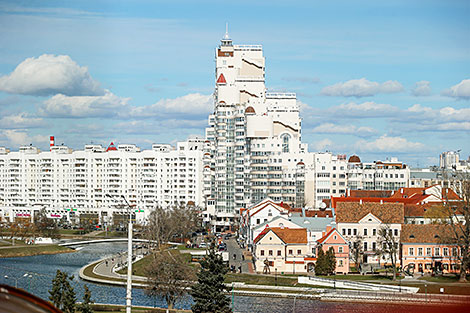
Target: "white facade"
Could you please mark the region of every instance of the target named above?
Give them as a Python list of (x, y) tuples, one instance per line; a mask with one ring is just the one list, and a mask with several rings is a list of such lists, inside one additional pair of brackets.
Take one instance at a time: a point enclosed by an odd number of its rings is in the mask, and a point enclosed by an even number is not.
[[(362, 163), (357, 156), (349, 157), (347, 175), (348, 181), (348, 189), (355, 190), (397, 190), (400, 188), (410, 187), (408, 185), (410, 177), (410, 167), (394, 158), (384, 161), (377, 161), (369, 163)], [(357, 158), (358, 162), (353, 159)]]
[(191, 139), (185, 142), (179, 142), (175, 149), (169, 145), (153, 145), (152, 150), (141, 150), (134, 145), (120, 145), (113, 150), (104, 148), (99, 145), (87, 145), (84, 150), (74, 151), (64, 146), (53, 146), (50, 151), (42, 152), (34, 147), (21, 147), (19, 151), (11, 152), (5, 149), (0, 149), (0, 207), (5, 216), (8, 211), (10, 220), (32, 211), (45, 207), (49, 213), (60, 217), (83, 213), (98, 214), (119, 204), (123, 195), (137, 212), (138, 217), (144, 218), (152, 208), (159, 206), (166, 207), (178, 204), (192, 204), (198, 206), (204, 206), (203, 196), (202, 175), (203, 139)]
[(305, 200), (305, 164), (309, 156), (307, 145), (301, 143), (301, 122), (295, 93), (266, 93), (265, 80), (265, 61), (261, 45), (233, 45), (227, 33), (216, 50), (216, 59), (214, 105), (214, 113), (209, 116), (209, 126), (206, 130), (206, 140), (204, 162), (204, 191), (208, 212), (215, 215), (213, 227), (217, 230), (227, 229), (234, 220), (237, 208), (245, 208), (268, 197), (277, 202), (283, 201), (292, 205), (302, 205)]

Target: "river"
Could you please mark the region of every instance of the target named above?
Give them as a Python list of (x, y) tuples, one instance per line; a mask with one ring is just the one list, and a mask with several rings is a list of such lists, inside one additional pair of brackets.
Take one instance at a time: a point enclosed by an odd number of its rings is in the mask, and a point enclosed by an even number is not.
[[(83, 296), (83, 285), (87, 284), (92, 293), (92, 300), (97, 303), (105, 303), (125, 305), (125, 288), (85, 282), (78, 277), (79, 270), (83, 266), (104, 257), (113, 255), (126, 249), (126, 243), (102, 243), (98, 244), (86, 245), (79, 251), (72, 253), (0, 259), (0, 283), (15, 285), (17, 279), (18, 286), (44, 299), (48, 299), (48, 292), (51, 288), (51, 282), (57, 270), (65, 271), (70, 274), (74, 275), (73, 285), (77, 294), (77, 300), (81, 300)], [(380, 312), (384, 313), (407, 312), (433, 312), (429, 306), (425, 308), (413, 306), (382, 305), (361, 303), (343, 303), (323, 302), (316, 300), (296, 300), (296, 312), (300, 313), (323, 312)], [(276, 313), (292, 312), (294, 299), (258, 297), (234, 296), (234, 312), (259, 313), (269, 312)], [(165, 301), (161, 299), (148, 298), (141, 289), (133, 289), (133, 305), (166, 307)], [(190, 309), (192, 299), (188, 296), (176, 305), (177, 308)], [(31, 274), (32, 277), (24, 277), (25, 274)], [(441, 308), (435, 312), (443, 312)], [(5, 275), (10, 277), (6, 280)]]

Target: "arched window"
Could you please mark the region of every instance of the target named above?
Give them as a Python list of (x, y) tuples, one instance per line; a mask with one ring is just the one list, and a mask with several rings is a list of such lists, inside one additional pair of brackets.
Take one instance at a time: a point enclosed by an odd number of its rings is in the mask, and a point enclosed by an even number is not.
[(287, 152), (288, 154), (289, 150), (289, 145), (290, 135), (288, 134), (284, 134), (280, 137), (282, 138), (282, 152)]

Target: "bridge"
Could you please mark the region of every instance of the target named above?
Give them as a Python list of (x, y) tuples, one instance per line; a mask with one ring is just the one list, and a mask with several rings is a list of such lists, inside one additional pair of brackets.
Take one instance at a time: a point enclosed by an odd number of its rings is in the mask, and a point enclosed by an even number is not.
[[(74, 242), (60, 243), (59, 246), (73, 246), (91, 244), (99, 243), (116, 242), (127, 242), (129, 238), (113, 238), (111, 239), (98, 239), (94, 240), (78, 241)], [(134, 239), (133, 237), (132, 242), (135, 243), (141, 242), (143, 243), (147, 243), (151, 242), (153, 243), (156, 241), (152, 241), (141, 239)]]

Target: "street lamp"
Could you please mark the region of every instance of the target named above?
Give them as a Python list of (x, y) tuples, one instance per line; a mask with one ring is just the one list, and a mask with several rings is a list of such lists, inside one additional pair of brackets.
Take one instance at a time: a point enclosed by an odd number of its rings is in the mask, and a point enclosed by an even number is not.
[[(122, 199), (125, 201), (127, 209), (129, 214), (128, 229), (128, 250), (127, 273), (127, 278), (126, 299), (126, 313), (131, 313), (132, 301), (132, 215), (131, 206), (123, 195), (121, 195)], [(112, 199), (116, 200), (115, 198), (108, 194), (106, 196)]]
[(31, 279), (29, 281), (29, 289), (31, 292), (31, 287), (32, 277), (34, 277), (30, 274), (26, 273), (23, 275), (23, 277)]
[(18, 279), (14, 277), (10, 277), (6, 275), (3, 277), (6, 279), (14, 279), (15, 281), (15, 288), (18, 288)]

